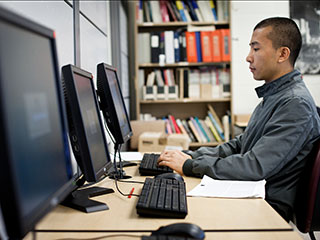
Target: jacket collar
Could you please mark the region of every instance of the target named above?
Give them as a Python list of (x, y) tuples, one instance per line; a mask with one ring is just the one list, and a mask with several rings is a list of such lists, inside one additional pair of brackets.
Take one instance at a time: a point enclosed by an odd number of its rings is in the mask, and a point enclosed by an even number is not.
[(264, 97), (266, 97), (274, 94), (280, 91), (290, 85), (294, 82), (302, 80), (302, 76), (300, 72), (296, 70), (291, 71), (293, 72), (288, 73), (273, 81), (269, 83), (267, 83), (259, 87), (255, 88), (255, 90), (259, 98)]

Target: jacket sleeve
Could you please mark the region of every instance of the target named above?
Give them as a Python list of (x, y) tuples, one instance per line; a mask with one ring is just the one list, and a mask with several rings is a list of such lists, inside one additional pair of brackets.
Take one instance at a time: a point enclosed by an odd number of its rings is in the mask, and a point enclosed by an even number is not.
[(241, 144), (242, 134), (231, 140), (216, 147), (202, 147), (195, 151), (184, 151), (184, 152), (192, 157), (192, 159), (196, 159), (200, 157), (201, 156), (205, 155), (213, 157), (226, 157), (233, 154), (239, 153), (241, 149)]
[[(250, 180), (257, 180), (266, 179), (272, 176), (281, 170), (281, 168), (296, 156), (306, 143), (307, 137), (312, 135), (313, 122), (312, 120), (313, 112), (309, 104), (302, 99), (296, 98), (283, 104), (277, 108), (270, 119), (264, 127), (263, 134), (255, 144), (252, 149), (242, 154), (236, 151), (242, 145), (224, 144), (213, 151), (209, 151), (201, 149), (192, 155), (194, 159), (188, 159), (183, 166), (183, 171), (185, 175), (202, 177), (204, 174), (214, 178), (219, 179)], [(239, 138), (245, 138), (244, 134)]]

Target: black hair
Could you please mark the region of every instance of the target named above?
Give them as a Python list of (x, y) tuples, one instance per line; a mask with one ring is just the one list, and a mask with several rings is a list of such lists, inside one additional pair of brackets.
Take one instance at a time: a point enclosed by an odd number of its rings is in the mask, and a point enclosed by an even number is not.
[(292, 19), (283, 17), (274, 17), (265, 19), (260, 22), (255, 26), (254, 30), (270, 26), (273, 28), (270, 32), (267, 37), (271, 40), (274, 48), (277, 49), (280, 47), (289, 47), (291, 54), (290, 52), (289, 60), (292, 66), (294, 66), (296, 60), (299, 54), (301, 47), (302, 43), (302, 39), (300, 31), (296, 23)]

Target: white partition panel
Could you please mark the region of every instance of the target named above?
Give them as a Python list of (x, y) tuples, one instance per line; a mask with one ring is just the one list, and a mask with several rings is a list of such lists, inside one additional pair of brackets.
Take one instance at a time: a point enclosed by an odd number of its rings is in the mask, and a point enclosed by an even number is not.
[(74, 57), (73, 50), (74, 46), (73, 41), (73, 9), (67, 4), (63, 1), (35, 1), (31, 2), (25, 1), (0, 1), (0, 6), (4, 7), (14, 12), (40, 24), (53, 30), (56, 32), (56, 38), (59, 64), (61, 72), (61, 66), (74, 63)]

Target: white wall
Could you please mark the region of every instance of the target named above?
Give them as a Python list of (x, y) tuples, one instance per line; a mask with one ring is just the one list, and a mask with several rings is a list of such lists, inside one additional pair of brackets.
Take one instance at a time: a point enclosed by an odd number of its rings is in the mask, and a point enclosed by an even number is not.
[[(233, 112), (235, 114), (246, 114), (251, 113), (255, 107), (260, 101), (258, 98), (254, 89), (258, 86), (262, 85), (265, 82), (253, 80), (252, 74), (249, 70), (249, 65), (245, 59), (249, 51), (249, 44), (254, 26), (260, 21), (265, 18), (277, 16), (289, 17), (289, 1), (231, 1), (231, 27), (232, 49), (232, 80)], [(320, 97), (318, 93), (320, 89), (320, 78), (318, 74), (317, 76), (305, 75), (304, 79), (318, 106), (320, 106)]]

